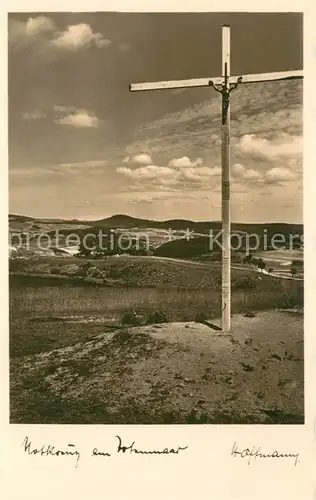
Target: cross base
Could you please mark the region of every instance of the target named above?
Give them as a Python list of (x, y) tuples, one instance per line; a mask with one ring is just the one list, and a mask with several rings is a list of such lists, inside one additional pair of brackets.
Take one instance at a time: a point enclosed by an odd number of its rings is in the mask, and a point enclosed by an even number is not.
[(220, 333), (229, 333), (231, 332), (226, 332), (223, 330), (221, 325), (222, 323), (221, 319), (211, 319), (204, 321), (204, 325), (205, 324), (212, 329), (212, 330), (217, 331)]

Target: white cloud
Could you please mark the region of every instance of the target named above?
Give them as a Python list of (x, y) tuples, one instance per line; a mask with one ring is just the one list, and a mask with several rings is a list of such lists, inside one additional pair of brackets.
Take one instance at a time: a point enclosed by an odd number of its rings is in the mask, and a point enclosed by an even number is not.
[(133, 189), (134, 187), (138, 190), (146, 189), (150, 186), (156, 189), (164, 189), (172, 187), (172, 189), (181, 189), (185, 186), (187, 187), (191, 185), (209, 186), (209, 184), (212, 179), (216, 179), (217, 183), (217, 177), (221, 175), (221, 169), (218, 167), (211, 168), (206, 166), (200, 167), (180, 167), (176, 169), (171, 167), (151, 165), (147, 165), (134, 169), (126, 167), (118, 167), (116, 172), (127, 177), (133, 181), (134, 185), (129, 186), (129, 189)]
[(60, 166), (62, 168), (67, 168), (65, 169), (72, 168), (95, 168), (102, 167), (106, 166), (107, 161), (105, 160), (87, 160), (85, 161), (77, 162), (61, 163)]
[(36, 109), (26, 112), (24, 112), (22, 116), (23, 120), (34, 121), (32, 120), (37, 120), (41, 119), (45, 117), (45, 115), (42, 111)]
[(209, 168), (211, 167), (197, 167), (193, 168), (191, 167), (187, 167), (180, 170), (180, 179), (190, 180), (192, 181), (199, 182), (203, 183), (206, 180), (210, 178), (220, 176), (221, 174), (221, 168), (217, 167)]
[(298, 136), (291, 136), (283, 134), (279, 140), (270, 141), (264, 138), (258, 137), (254, 134), (246, 134), (241, 138), (239, 144), (236, 145), (240, 151), (244, 153), (252, 154), (264, 157), (268, 159), (271, 159), (279, 157), (289, 157), (303, 154), (302, 153), (302, 137)]
[(133, 156), (129, 161), (133, 163), (145, 165), (150, 165), (152, 164), (152, 160), (150, 156), (147, 154), (140, 154)]
[(51, 18), (44, 16), (39, 16), (35, 18), (30, 17), (26, 22), (24, 25), (25, 27), (25, 34), (28, 36), (35, 36), (39, 34), (46, 33), (50, 33), (55, 31), (56, 27), (54, 22)]
[(29, 17), (25, 22), (10, 18), (8, 28), (10, 45), (15, 49), (22, 51), (24, 47), (32, 45), (32, 52), (34, 57), (34, 51), (37, 56), (42, 56), (48, 52), (56, 55), (64, 53), (77, 51), (92, 46), (99, 48), (110, 46), (112, 42), (100, 33), (95, 33), (89, 24), (83, 23), (68, 26), (64, 31), (59, 30), (52, 18), (40, 15), (36, 17)]
[(78, 128), (97, 128), (100, 122), (100, 121), (96, 116), (89, 114), (86, 110), (82, 109), (72, 111), (70, 114), (66, 114), (62, 117), (59, 117), (54, 120), (56, 124), (63, 125), (72, 126)]
[[(301, 139), (302, 131), (302, 85), (301, 81), (278, 83), (265, 83), (254, 86), (242, 86), (238, 91), (238, 99), (233, 98), (233, 105), (234, 118), (231, 125), (232, 154), (236, 163), (244, 164), (248, 167), (260, 172), (267, 170), (267, 161), (275, 161), (275, 166), (287, 167), (292, 158), (300, 159), (302, 151)], [(162, 117), (151, 122), (146, 122), (133, 132), (133, 141), (126, 148), (126, 154), (132, 155), (141, 150), (149, 150), (154, 157), (172, 158), (179, 158), (187, 156), (193, 161), (197, 156), (203, 156), (205, 164), (214, 165), (219, 164), (221, 155), (221, 142), (220, 131), (221, 109), (220, 95), (214, 94), (209, 99), (171, 113), (163, 113)], [(247, 143), (243, 142), (239, 149), (240, 137), (252, 135), (252, 139), (260, 139), (259, 143), (251, 140)], [(260, 142), (264, 137), (266, 142)], [(247, 151), (242, 150), (243, 145)], [(273, 156), (277, 154), (282, 156)]]
[(56, 105), (54, 105), (53, 108), (57, 113), (70, 113), (78, 110), (77, 109), (75, 106), (74, 106)]
[(10, 19), (8, 25), (8, 32), (9, 42), (14, 44), (17, 43), (27, 43), (42, 36), (48, 36), (52, 33), (56, 31), (56, 27), (53, 20), (51, 18), (44, 16), (39, 16), (34, 18), (30, 17), (25, 23), (16, 19)]
[(104, 47), (111, 44), (111, 41), (103, 37), (103, 35), (99, 33), (94, 33), (90, 25), (82, 23), (77, 25), (68, 26), (67, 30), (63, 32), (58, 33), (54, 39), (50, 41), (54, 46), (60, 49), (71, 50), (77, 50), (84, 47), (95, 45), (100, 48)]
[(233, 176), (240, 179), (249, 180), (260, 180), (262, 177), (259, 173), (253, 169), (246, 168), (241, 164), (234, 164), (232, 168), (232, 172)]
[(267, 183), (272, 184), (276, 184), (279, 182), (286, 181), (290, 181), (296, 179), (296, 175), (288, 169), (287, 168), (279, 167), (274, 167), (266, 172), (265, 177), (266, 184)]
[(167, 167), (161, 167), (153, 165), (147, 165), (149, 166), (140, 167), (133, 170), (127, 167), (118, 167), (117, 172), (135, 180), (147, 180), (145, 181), (151, 180), (167, 178), (174, 178), (176, 174), (173, 170)]
[(173, 159), (169, 162), (169, 166), (172, 167), (192, 167), (199, 166), (203, 165), (203, 160), (200, 158), (199, 158), (193, 162), (186, 156), (185, 156), (181, 158), (177, 158)]

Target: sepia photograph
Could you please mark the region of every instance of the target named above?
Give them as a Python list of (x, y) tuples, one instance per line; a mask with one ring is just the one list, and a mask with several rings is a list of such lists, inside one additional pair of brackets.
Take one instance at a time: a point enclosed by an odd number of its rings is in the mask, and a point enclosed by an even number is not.
[(192, 12), (144, 13), (102, 12), (13, 12), (8, 14), (9, 300), (10, 424), (304, 424), (304, 237), (303, 214), (303, 13)]

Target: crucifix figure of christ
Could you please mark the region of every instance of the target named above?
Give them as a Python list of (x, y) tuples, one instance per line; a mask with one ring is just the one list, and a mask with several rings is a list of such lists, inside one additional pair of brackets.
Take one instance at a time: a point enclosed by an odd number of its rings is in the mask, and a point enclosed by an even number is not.
[(222, 248), (222, 307), (221, 330), (229, 334), (231, 327), (231, 244), (230, 183), (230, 105), (230, 94), (240, 84), (258, 83), (272, 81), (283, 81), (303, 78), (303, 71), (299, 70), (270, 73), (250, 74), (242, 76), (230, 76), (230, 27), (226, 25), (222, 27), (222, 76), (216, 77), (193, 79), (130, 84), (130, 91), (143, 91), (212, 86), (217, 91), (221, 93), (222, 99), (222, 179), (221, 183), (222, 187), (222, 238), (221, 242)]

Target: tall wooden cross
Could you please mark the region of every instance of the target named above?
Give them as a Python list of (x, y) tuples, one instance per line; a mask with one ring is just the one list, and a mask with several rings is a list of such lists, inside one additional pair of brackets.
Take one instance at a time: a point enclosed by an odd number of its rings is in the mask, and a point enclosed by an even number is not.
[(277, 72), (273, 73), (250, 74), (242, 76), (230, 76), (230, 27), (226, 25), (222, 27), (222, 76), (216, 77), (182, 80), (130, 84), (130, 91), (143, 91), (210, 86), (222, 94), (222, 209), (222, 317), (221, 328), (223, 332), (230, 332), (231, 326), (231, 227), (230, 204), (230, 111), (229, 105), (230, 103), (230, 94), (239, 84), (256, 83), (271, 81), (282, 81), (303, 78), (303, 70)]

